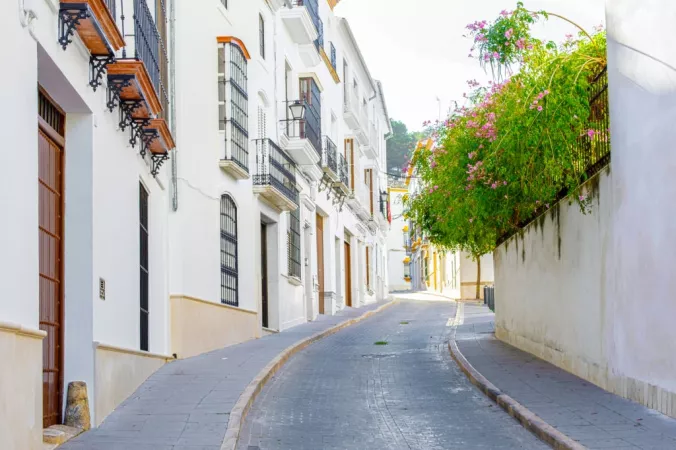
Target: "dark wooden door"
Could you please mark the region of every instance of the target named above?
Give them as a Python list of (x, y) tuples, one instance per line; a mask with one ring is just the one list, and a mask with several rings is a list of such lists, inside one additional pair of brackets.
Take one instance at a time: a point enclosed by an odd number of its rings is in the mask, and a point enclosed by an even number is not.
[(317, 213), (316, 218), (317, 263), (318, 273), (318, 282), (319, 314), (325, 314), (324, 303), (324, 289), (325, 291), (324, 282), (324, 253), (323, 240), (324, 236), (323, 227), (323, 217)]
[(62, 389), (63, 383), (62, 377), (63, 301), (62, 273), (63, 201), (63, 146), (58, 144), (60, 130), (55, 130), (42, 118), (40, 122), (38, 144), (39, 158), (38, 162), (39, 204), (39, 303), (40, 307), (39, 328), (48, 333), (43, 342), (43, 427), (48, 427), (61, 422)]
[(268, 287), (267, 264), (267, 226), (261, 222), (261, 266), (262, 310), (262, 326), (268, 329), (269, 325), (268, 296)]
[(345, 264), (345, 302), (346, 306), (350, 307), (352, 306), (351, 277), (351, 251), (350, 246), (348, 242), (344, 242)]

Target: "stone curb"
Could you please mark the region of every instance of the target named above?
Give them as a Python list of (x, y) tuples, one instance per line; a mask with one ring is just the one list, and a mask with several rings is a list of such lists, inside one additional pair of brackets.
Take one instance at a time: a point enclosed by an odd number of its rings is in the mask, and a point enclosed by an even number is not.
[(400, 301), (395, 299), (375, 309), (367, 312), (357, 317), (352, 318), (297, 342), (286, 348), (265, 366), (249, 384), (240, 396), (230, 413), (227, 429), (220, 450), (235, 450), (238, 442), (239, 436), (244, 420), (256, 398), (269, 379), (282, 367), (291, 356), (313, 343), (376, 314)]
[(541, 418), (509, 396), (503, 393), (472, 366), (459, 349), (454, 339), (448, 342), (449, 352), (453, 358), (472, 383), (476, 386), (488, 397), (496, 403), (509, 414), (516, 419), (527, 429), (555, 449), (560, 450), (586, 450), (584, 446), (561, 432), (546, 422)]

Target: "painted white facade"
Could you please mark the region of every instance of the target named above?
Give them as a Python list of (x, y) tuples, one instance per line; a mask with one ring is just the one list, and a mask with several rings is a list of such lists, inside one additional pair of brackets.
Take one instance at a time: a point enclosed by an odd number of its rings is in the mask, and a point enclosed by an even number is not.
[[(55, 0), (23, 0), (0, 19), (0, 32), (13, 68), (2, 72), (3, 115), (0, 130), (6, 144), (0, 153), (1, 207), (0, 246), (0, 358), (17, 363), (0, 368), (0, 379), (14, 382), (0, 384), (4, 413), (0, 419), (0, 448), (24, 450), (42, 448), (42, 348), (45, 333), (40, 330), (38, 143), (38, 85), (65, 115), (63, 182), (62, 290), (63, 318), (62, 411), (68, 381), (86, 381), (93, 424), (97, 424), (151, 373), (174, 356), (181, 358), (262, 336), (263, 323), (262, 223), (266, 224), (268, 328), (279, 332), (316, 318), (322, 308), (327, 315), (345, 308), (349, 298), (353, 307), (385, 299), (389, 290), (387, 268), (387, 208), (381, 213), (380, 192), (385, 190), (385, 138), (391, 131), (381, 84), (372, 78), (346, 21), (334, 15), (328, 1), (318, 0), (317, 11), (323, 24), (324, 56), (313, 43), (319, 34), (306, 9), (280, 0), (229, 1), (209, 0), (197, 9), (189, 2), (147, 0), (150, 14), (160, 22), (168, 64), (163, 76), (169, 105), (162, 114), (177, 148), (155, 177), (151, 174), (152, 162), (129, 144), (129, 130), (121, 131), (119, 110), (108, 111), (107, 75), (96, 92), (90, 86), (90, 52), (76, 31), (64, 51), (59, 43), (59, 3)], [(360, 139), (350, 173), (350, 190), (341, 210), (334, 185), (323, 185), (320, 165), (307, 163), (293, 145), (280, 121), (287, 118), (286, 100), (300, 99), (300, 78), (312, 78), (321, 90), (321, 141), (328, 137), (335, 142), (338, 154), (344, 154), (345, 139)], [(219, 128), (219, 75), (224, 73), (217, 50), (235, 45), (247, 53), (247, 124), (248, 174), (225, 169), (227, 132)], [(284, 149), (297, 164), (295, 187), (298, 191), (300, 266), (297, 276), (290, 275), (289, 250), (290, 213), (260, 192), (256, 139), (267, 138)], [(221, 198), (227, 193), (236, 207), (237, 273), (237, 305), (223, 305), (221, 290)], [(140, 309), (140, 185), (148, 192), (148, 349), (142, 349)], [(345, 119), (343, 61), (347, 61), (349, 84), (357, 80), (363, 115), (349, 123)], [(114, 23), (120, 30), (122, 5), (126, 9), (125, 36), (127, 50), (132, 56), (135, 39), (132, 20), (134, 0), (118, 0)], [(317, 214), (323, 217), (323, 292), (318, 277)], [(336, 50), (336, 70), (330, 68), (331, 46)], [(345, 241), (350, 244), (350, 261), (345, 262)], [(371, 169), (372, 182), (367, 185), (365, 169)], [(264, 58), (260, 37), (264, 36)]]
[(388, 269), (391, 291), (405, 291), (411, 289), (410, 266), (406, 268), (408, 260), (410, 265), (410, 228), (408, 219), (404, 218), (404, 197), (409, 190), (405, 187), (400, 187), (402, 184), (393, 183), (388, 190), (392, 217), (392, 224), (391, 229), (387, 237), (388, 251)]

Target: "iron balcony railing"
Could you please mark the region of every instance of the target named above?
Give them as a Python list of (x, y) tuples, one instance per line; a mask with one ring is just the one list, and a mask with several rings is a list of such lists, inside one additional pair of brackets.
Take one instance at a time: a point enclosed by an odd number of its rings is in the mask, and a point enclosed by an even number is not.
[(338, 175), (337, 158), (337, 146), (328, 136), (324, 136), (324, 143), (321, 163), (323, 167), (328, 167), (334, 174)]
[[(590, 109), (586, 127), (594, 133), (585, 133), (570, 144), (573, 157), (572, 174), (581, 183), (597, 173), (611, 161), (611, 154), (609, 120), (608, 85), (607, 68), (603, 68), (591, 79), (588, 92)], [(553, 187), (559, 191), (554, 200), (558, 201), (566, 197), (569, 193), (562, 178), (557, 178), (546, 175), (541, 175), (546, 184)], [(516, 229), (512, 229), (504, 233), (497, 241), (498, 245), (504, 242), (535, 219), (541, 213), (536, 211), (520, 220)]]
[(350, 184), (349, 183), (349, 170), (346, 158), (343, 154), (340, 154), (338, 162), (339, 163), (338, 168), (338, 173), (341, 183), (342, 183), (349, 188)]
[[(143, 62), (147, 70), (154, 88), (164, 108), (168, 105), (168, 97), (166, 86), (168, 74), (168, 55), (160, 28), (166, 36), (167, 29), (166, 22), (166, 14), (164, 8), (164, 2), (161, 2), (161, 7), (156, 10), (158, 22), (154, 19), (146, 0), (133, 0), (133, 18), (134, 32), (133, 36), (127, 35), (125, 31), (126, 23), (124, 7), (127, 2), (124, 0), (120, 0), (120, 13), (121, 29), (125, 38), (133, 38), (134, 55), (127, 55), (127, 47), (122, 49), (122, 58), (132, 57)], [(112, 15), (118, 19), (115, 14), (116, 8), (115, 4), (116, 0), (106, 0)]]
[(319, 7), (318, 0), (291, 0), (292, 6), (297, 7), (306, 7), (312, 21), (316, 28), (319, 34), (321, 20), (319, 14)]
[(321, 156), (322, 147), (321, 142), (320, 128), (321, 118), (318, 111), (305, 101), (304, 103), (306, 108), (305, 117), (304, 119), (295, 119), (291, 118), (281, 121), (287, 136), (290, 138), (309, 139), (318, 155)]
[(286, 153), (277, 146), (271, 139), (256, 139), (256, 173), (253, 178), (253, 184), (260, 186), (271, 186), (282, 192), (286, 198), (298, 204), (298, 190), (296, 186), (296, 165)]

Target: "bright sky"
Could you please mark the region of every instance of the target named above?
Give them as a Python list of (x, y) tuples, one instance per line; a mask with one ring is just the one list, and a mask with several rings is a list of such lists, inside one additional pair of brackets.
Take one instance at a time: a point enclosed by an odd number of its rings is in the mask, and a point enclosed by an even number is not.
[[(468, 58), (472, 40), (463, 37), (466, 25), (476, 20), (493, 20), (504, 9), (513, 10), (517, 0), (342, 0), (335, 12), (349, 21), (373, 77), (382, 81), (391, 118), (401, 120), (412, 130), (420, 130), (424, 120), (436, 120), (439, 115), (439, 97), (444, 116), (453, 100), (462, 101), (462, 94), (468, 90), (466, 81), (472, 79), (486, 83), (490, 78), (479, 65), (478, 60)], [(524, 6), (531, 10), (544, 10), (564, 16), (591, 32), (594, 26), (605, 23), (605, 0), (524, 0)], [(567, 33), (577, 34), (577, 29), (561, 19), (550, 17), (546, 25), (535, 28), (535, 35), (540, 38), (561, 42)]]

